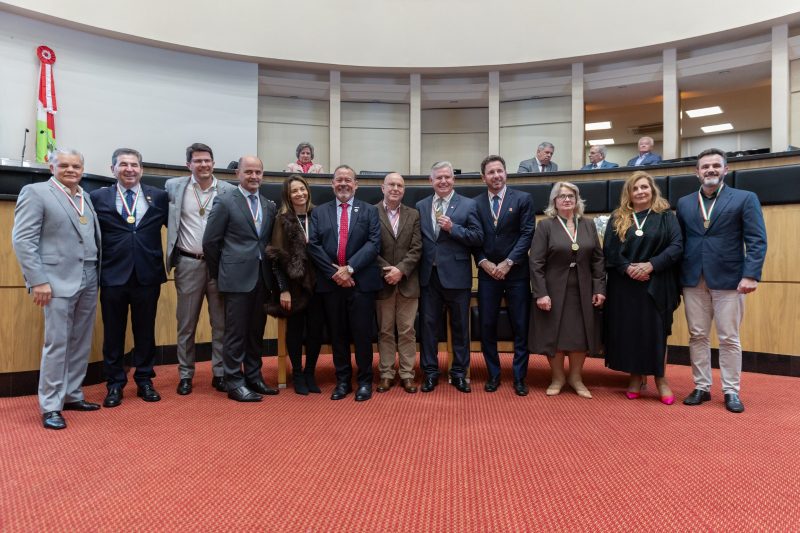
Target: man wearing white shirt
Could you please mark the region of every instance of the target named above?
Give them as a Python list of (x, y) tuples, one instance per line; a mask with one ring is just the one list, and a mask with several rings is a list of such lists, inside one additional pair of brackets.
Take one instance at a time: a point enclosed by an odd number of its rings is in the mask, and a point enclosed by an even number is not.
[(591, 145), (588, 156), (590, 163), (582, 167), (580, 170), (590, 170), (608, 168), (618, 168), (618, 164), (609, 162), (605, 160), (607, 153), (605, 145)]

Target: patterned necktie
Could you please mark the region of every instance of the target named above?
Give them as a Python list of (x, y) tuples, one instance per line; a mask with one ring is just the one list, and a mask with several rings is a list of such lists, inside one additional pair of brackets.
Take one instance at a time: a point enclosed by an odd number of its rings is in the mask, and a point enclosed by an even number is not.
[(498, 217), (499, 219), (500, 209), (500, 199), (499, 195), (495, 195), (492, 199), (492, 210), (496, 221)]
[(348, 231), (348, 203), (341, 203), (341, 209), (342, 209), (340, 218), (339, 237), (337, 257), (340, 267), (346, 265), (346, 250)]
[[(437, 219), (444, 214), (443, 207), (444, 199), (438, 196), (434, 204), (434, 214)], [(440, 231), (440, 227), (438, 223), (434, 222), (434, 234), (437, 239)]]
[(248, 198), (250, 205), (251, 214), (252, 214), (257, 233), (260, 237), (260, 226), (257, 219), (258, 217), (258, 200), (257, 195), (253, 194), (249, 194)]
[[(134, 192), (130, 189), (125, 191), (126, 203), (131, 213), (131, 216), (136, 217), (136, 209)], [(123, 216), (127, 217), (125, 212), (126, 210), (123, 206)]]

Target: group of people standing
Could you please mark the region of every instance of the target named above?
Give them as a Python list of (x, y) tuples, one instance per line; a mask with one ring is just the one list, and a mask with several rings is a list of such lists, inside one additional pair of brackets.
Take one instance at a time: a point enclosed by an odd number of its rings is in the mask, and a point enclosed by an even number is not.
[[(212, 386), (238, 402), (253, 402), (279, 392), (265, 383), (261, 370), (262, 341), (267, 314), (286, 318), (286, 344), (296, 394), (321, 393), (314, 374), (326, 324), (331, 344), (337, 381), (330, 399), (342, 400), (355, 390), (355, 401), (370, 400), (373, 388), (372, 330), (377, 322), (380, 355), (378, 392), (388, 392), (398, 377), (406, 393), (416, 393), (416, 342), (420, 343), (421, 392), (430, 393), (439, 385), (438, 346), (444, 311), (448, 311), (453, 350), (448, 382), (461, 392), (470, 393), (468, 331), (473, 259), (477, 266), (481, 348), (489, 374), (483, 390), (494, 393), (501, 384), (496, 330), (504, 298), (514, 339), (513, 390), (519, 397), (529, 394), (526, 378), (530, 352), (549, 357), (552, 380), (545, 394), (558, 395), (567, 384), (582, 398), (593, 397), (581, 378), (586, 354), (606, 354), (606, 366), (630, 374), (627, 398), (638, 398), (647, 376), (653, 375), (662, 403), (675, 401), (665, 377), (666, 341), (682, 291), (687, 315), (695, 390), (683, 403), (694, 406), (710, 399), (710, 325), (715, 321), (720, 338), (720, 363), (726, 407), (735, 413), (744, 410), (738, 395), (741, 353), (738, 336), (745, 294), (756, 289), (766, 250), (766, 231), (756, 195), (724, 185), (727, 165), (723, 151), (711, 149), (698, 155), (699, 191), (679, 200), (676, 216), (648, 173), (637, 171), (627, 180), (602, 241), (574, 183), (555, 183), (543, 219), (536, 225), (531, 196), (507, 186), (505, 160), (492, 154), (480, 164), (487, 192), (468, 199), (455, 191), (455, 173), (449, 161), (436, 163), (429, 174), (433, 193), (411, 208), (402, 203), (406, 185), (400, 173), (389, 173), (382, 184), (383, 200), (373, 206), (354, 197), (358, 186), (355, 170), (342, 164), (333, 171), (334, 200), (315, 207), (308, 182), (299, 174), (284, 180), (280, 207), (260, 194), (264, 166), (256, 156), (242, 156), (236, 171), (238, 186), (215, 178), (212, 148), (197, 142), (185, 150), (190, 176), (169, 179), (164, 191), (141, 183), (141, 154), (128, 148), (114, 151), (111, 169), (118, 183), (86, 194), (80, 186), (84, 157), (77, 151), (56, 151), (50, 156), (52, 179), (22, 188), (15, 213), (13, 244), (34, 302), (45, 309), (45, 335), (38, 398), (45, 429), (65, 428), (62, 410), (91, 411), (101, 407), (84, 399), (81, 387), (88, 359), (99, 279), (104, 329), (103, 351), (108, 390), (103, 406), (119, 406), (127, 379), (122, 360), (127, 319), (130, 310), (134, 339), (133, 362), (137, 394), (147, 402), (161, 399), (153, 384), (154, 329), (160, 286), (166, 279), (160, 229), (167, 226), (166, 268), (175, 270), (180, 396), (192, 393), (195, 362), (195, 335), (202, 302), (207, 300), (212, 332)], [(351, 343), (356, 362), (354, 390)], [(419, 310), (419, 338), (413, 324)]]

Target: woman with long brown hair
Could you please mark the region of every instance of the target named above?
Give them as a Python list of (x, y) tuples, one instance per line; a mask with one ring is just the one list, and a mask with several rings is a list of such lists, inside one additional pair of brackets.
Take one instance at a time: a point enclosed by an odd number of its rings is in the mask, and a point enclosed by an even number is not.
[(676, 216), (671, 212), (668, 201), (663, 198), (651, 175), (642, 171), (636, 171), (626, 181), (621, 194), (619, 207), (612, 213), (604, 240), (604, 251), (607, 274), (607, 299), (605, 305), (605, 323), (606, 367), (631, 374), (626, 396), (631, 400), (639, 397), (643, 381), (649, 374), (654, 376), (662, 404), (672, 405), (674, 397), (665, 376), (666, 343), (671, 330), (673, 313), (681, 300), (677, 274), (683, 249), (681, 233)]

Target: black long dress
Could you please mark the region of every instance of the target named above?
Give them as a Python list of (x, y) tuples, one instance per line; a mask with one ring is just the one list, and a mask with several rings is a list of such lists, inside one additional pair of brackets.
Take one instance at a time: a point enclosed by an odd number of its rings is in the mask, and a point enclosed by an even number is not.
[[(633, 224), (626, 234), (625, 242), (621, 242), (614, 229), (614, 216), (609, 219), (604, 239), (604, 252), (607, 274), (607, 298), (605, 302), (605, 324), (606, 366), (612, 369), (633, 374), (664, 376), (667, 337), (671, 334), (673, 314), (680, 302), (680, 289), (678, 281), (678, 270), (683, 249), (681, 231), (676, 217), (670, 210), (662, 213), (650, 213), (644, 224), (642, 237), (635, 236), (636, 228)], [(648, 281), (637, 281), (627, 276), (626, 269), (632, 263), (649, 262), (653, 265), (653, 270)], [(636, 215), (640, 221), (646, 216), (646, 211)]]

